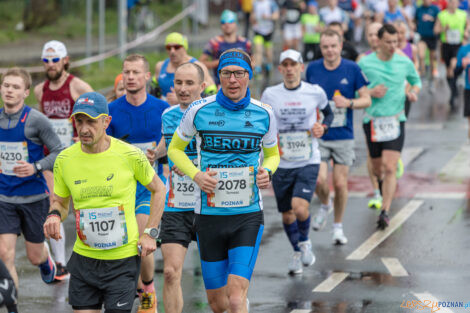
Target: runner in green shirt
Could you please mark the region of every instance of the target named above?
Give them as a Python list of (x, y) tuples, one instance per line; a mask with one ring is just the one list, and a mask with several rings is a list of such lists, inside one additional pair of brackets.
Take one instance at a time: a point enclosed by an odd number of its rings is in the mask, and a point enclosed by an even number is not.
[(320, 17), (316, 12), (316, 7), (310, 4), (308, 7), (308, 12), (302, 14), (301, 19), (302, 30), (303, 36), (304, 50), (303, 57), (306, 62), (312, 61), (314, 58), (314, 54), (318, 49), (320, 41), (320, 34), (323, 27), (320, 21)]

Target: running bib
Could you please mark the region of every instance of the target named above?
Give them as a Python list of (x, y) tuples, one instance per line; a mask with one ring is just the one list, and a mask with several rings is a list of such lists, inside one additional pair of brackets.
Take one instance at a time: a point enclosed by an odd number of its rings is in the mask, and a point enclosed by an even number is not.
[(68, 119), (48, 119), (51, 123), (55, 133), (57, 134), (61, 142), (64, 146), (64, 147), (68, 147), (73, 144), (73, 127), (72, 122)]
[(75, 211), (76, 219), (76, 228), (78, 236), (84, 244), (92, 248), (101, 249), (106, 250), (116, 248), (128, 243), (128, 237), (124, 209), (123, 205), (118, 207), (94, 209), (84, 209)]
[(313, 153), (312, 148), (312, 137), (309, 131), (302, 131), (300, 132), (293, 132), (281, 133), (279, 134), (280, 150), (281, 158), (287, 161), (306, 161), (311, 158)]
[[(329, 128), (342, 127), (346, 126), (347, 122), (347, 108), (337, 108), (334, 101), (329, 99), (329, 103), (330, 107), (334, 114), (334, 118)], [(322, 112), (320, 111), (321, 117), (323, 121), (324, 116)]]
[(400, 130), (400, 122), (396, 116), (389, 116), (385, 117), (376, 117), (371, 120), (371, 142), (380, 142), (391, 141), (397, 139), (400, 135), (401, 131)]
[(156, 142), (154, 141), (150, 142), (142, 143), (133, 143), (131, 144), (143, 151), (145, 155), (147, 153), (147, 149), (155, 149), (156, 147)]
[(301, 13), (297, 10), (292, 9), (288, 9), (286, 12), (286, 20), (291, 23), (294, 23), (298, 21), (300, 14)]
[(195, 195), (200, 192), (200, 190), (196, 183), (188, 176), (180, 176), (173, 171), (172, 170), (169, 180), (169, 185), (168, 204), (167, 202), (168, 207), (180, 208), (187, 209), (194, 208), (196, 204)]
[(207, 203), (209, 207), (242, 207), (251, 205), (253, 202), (254, 169), (251, 165), (250, 167), (232, 168), (208, 168), (207, 170), (215, 171), (218, 174), (214, 177), (218, 180), (217, 186), (214, 193), (210, 194), (207, 194)]
[(13, 176), (17, 175), (13, 172), (13, 168), (18, 165), (17, 161), (24, 161), (28, 162), (29, 157), (28, 152), (27, 141), (21, 142), (0, 142), (0, 168), (3, 174)]
[(460, 44), (461, 42), (461, 35), (460, 30), (456, 29), (448, 29), (446, 33), (446, 40), (448, 44)]

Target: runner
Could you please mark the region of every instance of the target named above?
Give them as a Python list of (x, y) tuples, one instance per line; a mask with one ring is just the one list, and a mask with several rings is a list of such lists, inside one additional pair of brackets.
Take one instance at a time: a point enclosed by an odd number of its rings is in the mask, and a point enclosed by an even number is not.
[[(397, 31), (393, 25), (386, 24), (378, 32), (379, 42), (378, 51), (364, 57), (359, 61), (359, 65), (370, 82), (369, 88), (372, 99), (372, 105), (365, 110), (366, 114), (363, 120), (363, 124), (374, 173), (378, 179), (383, 198), (382, 209), (378, 222), (378, 228), (385, 229), (389, 223), (388, 213), (396, 188), (396, 177), (397, 163), (400, 158), (405, 138), (404, 127), (406, 119), (404, 112), (405, 97), (409, 98), (411, 102), (417, 101), (419, 91), (421, 87), (421, 82), (412, 62), (406, 57), (395, 53), (398, 42)], [(405, 94), (404, 84), (407, 80), (411, 86), (410, 90)]]
[(1, 283), (0, 290), (0, 309), (5, 305), (9, 313), (18, 313), (17, 304), (17, 291), (14, 282), (5, 265), (1, 259), (0, 262), (0, 279)]
[(308, 5), (307, 12), (302, 14), (301, 19), (303, 38), (304, 49), (303, 52), (303, 58), (305, 62), (309, 62), (313, 60), (319, 44), (320, 38), (320, 33), (324, 26), (320, 22), (319, 14), (318, 16), (317, 12), (317, 6), (309, 1)]
[[(317, 138), (321, 137), (328, 129), (333, 119), (333, 113), (329, 106), (325, 92), (318, 85), (314, 85), (301, 81), (301, 76), (304, 69), (303, 59), (299, 52), (290, 49), (281, 53), (278, 68), (283, 77), (283, 83), (267, 88), (262, 95), (261, 102), (272, 104), (279, 130), (279, 143), (281, 158), (278, 170), (273, 176), (273, 187), (276, 199), (278, 210), (282, 215), (282, 219), (284, 230), (294, 250), (293, 257), (288, 265), (288, 274), (299, 274), (303, 272), (302, 266), (311, 266), (315, 261), (311, 242), (309, 238), (310, 222), (310, 216), (309, 207), (315, 188), (320, 160)], [(320, 124), (317, 120), (317, 109), (325, 113), (325, 117)]]
[[(271, 71), (273, 61), (273, 47), (272, 38), (275, 28), (275, 23), (279, 18), (279, 8), (275, 0), (256, 0), (253, 4), (253, 12), (251, 15), (251, 22), (253, 26), (254, 36), (253, 40), (254, 48), (254, 60), (255, 68), (254, 70), (256, 78), (261, 77), (263, 65), (268, 73)], [(264, 59), (264, 54), (267, 57)]]
[[(167, 194), (164, 213), (162, 218), (161, 233), (161, 248), (164, 264), (164, 277), (163, 298), (166, 313), (181, 313), (183, 309), (183, 296), (181, 286), (181, 278), (183, 265), (188, 246), (196, 238), (193, 230), (194, 208), (196, 204), (194, 195), (200, 192), (196, 184), (187, 176), (179, 176), (174, 169), (173, 162), (169, 159), (170, 173), (167, 183)], [(200, 94), (205, 88), (204, 73), (201, 67), (193, 63), (186, 63), (179, 66), (175, 72), (175, 92), (180, 104), (164, 111), (162, 118), (163, 130), (166, 146), (169, 146), (175, 131), (179, 124), (184, 113), (192, 102), (201, 98)], [(185, 152), (193, 163), (197, 163), (196, 141), (194, 137)]]
[[(47, 118), (41, 113), (25, 105), (24, 101), (29, 95), (31, 84), (31, 77), (25, 70), (18, 68), (11, 68), (2, 76), (0, 90), (3, 103), (3, 107), (0, 112), (0, 258), (5, 264), (18, 289), (18, 277), (15, 265), (15, 254), (17, 238), (22, 232), (25, 240), (26, 255), (31, 263), (39, 267), (43, 281), (47, 283), (53, 282), (56, 274), (56, 266), (48, 250), (42, 230), (42, 226), (46, 218), (49, 206), (49, 192), (42, 171), (52, 169), (56, 157), (62, 149), (60, 141)], [(48, 156), (44, 157), (43, 149), (45, 145), (50, 151)]]
[[(126, 57), (123, 63), (123, 79), (126, 96), (120, 98), (109, 104), (109, 112), (112, 118), (106, 133), (116, 138), (123, 138), (143, 151), (153, 166), (157, 159), (156, 146), (164, 143), (161, 132), (162, 126), (161, 117), (165, 109), (169, 107), (168, 103), (154, 97), (146, 92), (146, 84), (151, 76), (148, 62), (143, 55), (132, 54)], [(142, 286), (139, 281), (139, 287), (141, 302), (138, 313), (155, 312), (157, 305), (154, 284), (154, 261), (153, 252), (147, 256), (142, 258), (141, 274)], [(142, 235), (149, 220), (151, 192), (138, 182), (136, 191), (135, 212), (140, 237)], [(157, 164), (158, 174), (161, 180), (165, 181), (163, 174), (163, 168), (161, 164)]]
[[(344, 39), (344, 30), (343, 32), (342, 24), (338, 22), (333, 22), (328, 25), (327, 29), (333, 30), (334, 31), (340, 35), (342, 39), (342, 44), (341, 57), (345, 59), (350, 60), (355, 62), (357, 59), (359, 55), (354, 45), (350, 42)], [(316, 51), (315, 56), (314, 60), (318, 60), (322, 58), (323, 58), (322, 51), (319, 44), (319, 46), (317, 46), (317, 53)]]
[[(370, 106), (371, 100), (367, 87), (368, 81), (356, 63), (341, 57), (342, 43), (342, 37), (337, 33), (331, 30), (326, 30), (321, 34), (320, 47), (325, 58), (312, 62), (307, 69), (307, 81), (313, 84), (317, 84), (325, 90), (331, 107), (334, 113), (334, 119), (328, 132), (319, 141), (319, 145), (321, 156), (316, 192), (321, 203), (320, 208), (312, 223), (313, 229), (318, 231), (326, 225), (328, 213), (331, 209), (330, 191), (328, 181), (328, 161), (333, 160), (333, 183), (335, 194), (333, 203), (334, 211), (333, 236), (333, 244), (347, 244), (347, 238), (344, 234), (342, 222), (348, 199), (348, 179), (349, 169), (353, 164), (355, 159), (354, 146), (353, 119), (353, 110), (366, 108)], [(356, 91), (359, 96), (356, 100)]]
[(361, 58), (374, 52), (377, 50), (379, 41), (378, 36), (378, 30), (383, 26), (381, 23), (373, 22), (368, 25), (366, 29), (366, 38), (369, 45), (369, 50), (368, 50), (364, 52), (359, 55), (357, 60), (358, 62)]
[(431, 77), (437, 77), (437, 61), (436, 56), (437, 38), (433, 31), (436, 20), (439, 13), (439, 8), (432, 4), (432, 0), (423, 0), (421, 5), (416, 10), (415, 17), (415, 21), (420, 38), (418, 45), (420, 70), (420, 75), (425, 77), (426, 65), (425, 59), (426, 57), (426, 49), (429, 49), (429, 62)]
[(123, 96), (126, 92), (125, 87), (124, 89), (123, 77), (122, 73), (121, 73), (116, 76), (114, 84), (114, 88), (112, 89), (110, 93), (107, 97), (108, 102), (111, 102)]
[[(221, 55), (218, 69), (221, 87), (217, 95), (193, 103), (185, 113), (172, 139), (168, 152), (169, 157), (179, 169), (194, 180), (202, 190), (195, 207), (195, 225), (202, 267), (202, 273), (210, 306), (213, 312), (223, 312), (227, 310), (232, 313), (247, 312), (246, 297), (251, 277), (254, 267), (264, 226), (262, 199), (259, 189), (269, 188), (271, 174), (275, 171), (279, 162), (275, 117), (270, 106), (250, 98), (249, 81), (253, 76), (250, 57), (244, 52), (237, 49), (229, 49)], [(198, 170), (184, 152), (185, 148), (196, 134), (199, 168)], [(263, 164), (259, 164), (261, 148), (264, 154)]]
[(300, 41), (302, 37), (302, 33), (301, 18), (302, 12), (306, 10), (306, 4), (304, 0), (285, 0), (281, 7), (281, 16), (283, 35), (283, 50), (290, 49), (298, 50)]
[[(139, 149), (105, 134), (111, 120), (106, 99), (95, 91), (81, 95), (75, 104), (72, 114), (80, 141), (63, 151), (58, 157), (54, 165), (54, 200), (43, 228), (47, 238), (60, 239), (59, 223), (67, 218), (69, 201), (73, 199), (77, 230), (77, 236), (72, 255), (67, 265), (71, 275), (69, 286), (69, 303), (75, 312), (100, 313), (103, 305), (106, 312), (131, 312), (139, 275), (140, 259), (138, 252), (139, 248), (143, 259), (156, 249), (157, 228), (163, 211), (164, 201), (164, 186), (145, 156)], [(138, 227), (135, 212), (136, 185), (137, 180), (151, 192), (150, 213), (144, 233), (139, 237)]]
[(222, 34), (211, 39), (206, 46), (199, 60), (209, 69), (212, 69), (214, 80), (218, 86), (220, 83), (217, 73), (217, 68), (220, 55), (225, 51), (232, 48), (237, 48), (242, 50), (251, 55), (251, 42), (247, 39), (238, 35), (237, 36), (238, 21), (236, 13), (229, 10), (224, 10), (221, 15), (220, 19)]
[(441, 47), (441, 56), (446, 66), (446, 75), (448, 84), (451, 92), (449, 104), (451, 111), (455, 109), (454, 103), (458, 93), (457, 88), (456, 80), (454, 76), (454, 71), (457, 61), (456, 56), (464, 38), (468, 38), (466, 33), (467, 21), (467, 14), (465, 11), (458, 9), (459, 1), (457, 0), (448, 0), (447, 8), (439, 13), (437, 20), (434, 26), (434, 32), (436, 35), (440, 35)]
[[(94, 90), (87, 83), (68, 72), (70, 61), (65, 45), (59, 41), (53, 40), (46, 43), (43, 48), (41, 57), (43, 62), (46, 78), (46, 80), (37, 85), (34, 89), (34, 93), (39, 105), (39, 110), (49, 118), (64, 147), (70, 146), (77, 135), (69, 118), (73, 109), (73, 105), (80, 95)], [(51, 247), (56, 263), (57, 271), (56, 280), (62, 280), (66, 279), (70, 276), (65, 266), (66, 261), (65, 252), (65, 234), (63, 226), (61, 224), (61, 233), (62, 239), (58, 241), (50, 241)], [(53, 176), (51, 171), (47, 170), (43, 171), (49, 190), (53, 191)], [(44, 152), (48, 153), (47, 148)]]
[(187, 38), (181, 34), (176, 32), (168, 34), (165, 40), (165, 48), (169, 57), (166, 60), (158, 62), (155, 67), (155, 75), (157, 86), (160, 90), (160, 94), (162, 95), (162, 99), (167, 101), (170, 105), (174, 105), (178, 103), (176, 96), (173, 89), (174, 73), (175, 69), (180, 65), (187, 62), (196, 63), (204, 69), (206, 86), (205, 93), (207, 95), (211, 95), (217, 93), (217, 87), (208, 72), (206, 66), (193, 57), (187, 54), (188, 44)]

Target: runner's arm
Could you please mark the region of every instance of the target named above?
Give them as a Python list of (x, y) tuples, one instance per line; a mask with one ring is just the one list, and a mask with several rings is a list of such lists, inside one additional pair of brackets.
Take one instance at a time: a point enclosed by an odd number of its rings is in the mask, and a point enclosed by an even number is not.
[(150, 204), (150, 213), (146, 228), (157, 228), (160, 222), (163, 212), (165, 201), (165, 192), (166, 194), (165, 186), (159, 177), (155, 174), (152, 180), (149, 184), (145, 186), (151, 193)]
[(271, 171), (272, 174), (274, 174), (278, 167), (280, 161), (280, 157), (278, 145), (276, 144), (275, 146), (267, 148), (263, 147), (264, 160), (263, 161), (262, 167), (267, 169)]
[(26, 126), (25, 133), (29, 135), (31, 130), (37, 130), (37, 133), (33, 135), (31, 139), (35, 142), (46, 146), (50, 152), (49, 155), (38, 161), (41, 166), (43, 170), (52, 170), (54, 165), (54, 161), (63, 148), (62, 144), (58, 136), (53, 129), (52, 125), (46, 116), (32, 109), (30, 117), (27, 121)]
[(167, 150), (165, 140), (163, 136), (162, 137), (160, 141), (155, 150), (156, 152), (156, 159), (159, 159), (167, 155)]
[(322, 111), (324, 117), (322, 122), (321, 123), (322, 125), (326, 125), (328, 129), (329, 128), (334, 118), (334, 114), (329, 104), (327, 104), (324, 109), (321, 110), (321, 113)]
[(194, 179), (194, 176), (200, 171), (193, 163), (189, 158), (184, 151), (186, 147), (191, 141), (186, 141), (180, 138), (176, 131), (173, 136), (167, 152), (168, 156), (173, 162), (181, 171), (192, 179)]
[(353, 102), (352, 109), (363, 109), (369, 107), (371, 104), (371, 99), (370, 95), (369, 90), (366, 86), (362, 86), (357, 92), (359, 96), (358, 98), (354, 99), (352, 99)]
[(44, 224), (43, 229), (46, 238), (52, 238), (58, 240), (62, 238), (60, 231), (60, 226), (61, 222), (65, 220), (68, 215), (68, 211), (70, 200), (70, 196), (63, 198), (54, 193), (53, 197), (53, 201), (49, 210), (49, 213)]

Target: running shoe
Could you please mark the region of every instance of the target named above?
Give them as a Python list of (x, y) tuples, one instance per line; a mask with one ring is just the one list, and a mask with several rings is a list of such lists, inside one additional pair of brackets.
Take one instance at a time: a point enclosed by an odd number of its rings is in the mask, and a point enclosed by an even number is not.
[(312, 251), (312, 245), (310, 239), (309, 240), (300, 242), (298, 244), (301, 251), (301, 260), (303, 265), (306, 266), (310, 266), (314, 264), (315, 260), (315, 256)]
[(301, 252), (299, 251), (295, 251), (291, 260), (288, 265), (288, 270), (290, 275), (293, 275), (300, 274), (303, 272), (301, 259)]
[(390, 221), (387, 212), (384, 210), (382, 210), (378, 219), (377, 224), (377, 228), (381, 230), (385, 230), (389, 225)]
[(312, 226), (313, 230), (318, 231), (322, 229), (326, 224), (327, 221), (328, 211), (323, 209), (319, 209), (318, 212), (313, 219), (312, 224)]
[(64, 266), (60, 263), (57, 262), (55, 263), (56, 267), (56, 272), (54, 280), (54, 282), (57, 282), (65, 280), (70, 278), (70, 274), (65, 266)]
[(54, 282), (56, 271), (56, 266), (49, 253), (47, 260), (47, 264), (40, 265), (39, 267), (42, 280), (47, 284)]
[(400, 158), (397, 163), (396, 178), (398, 179), (402, 177), (404, 172), (404, 165), (401, 158)]
[(333, 244), (338, 245), (345, 245), (348, 241), (347, 237), (344, 235), (343, 230), (342, 228), (335, 228), (333, 231)]
[(148, 293), (144, 292), (142, 295), (141, 301), (141, 305), (139, 305), (137, 313), (157, 313), (157, 301), (155, 292), (156, 291)]
[(378, 195), (379, 196), (375, 196), (369, 200), (368, 205), (369, 208), (371, 209), (380, 210), (382, 206), (382, 196)]

